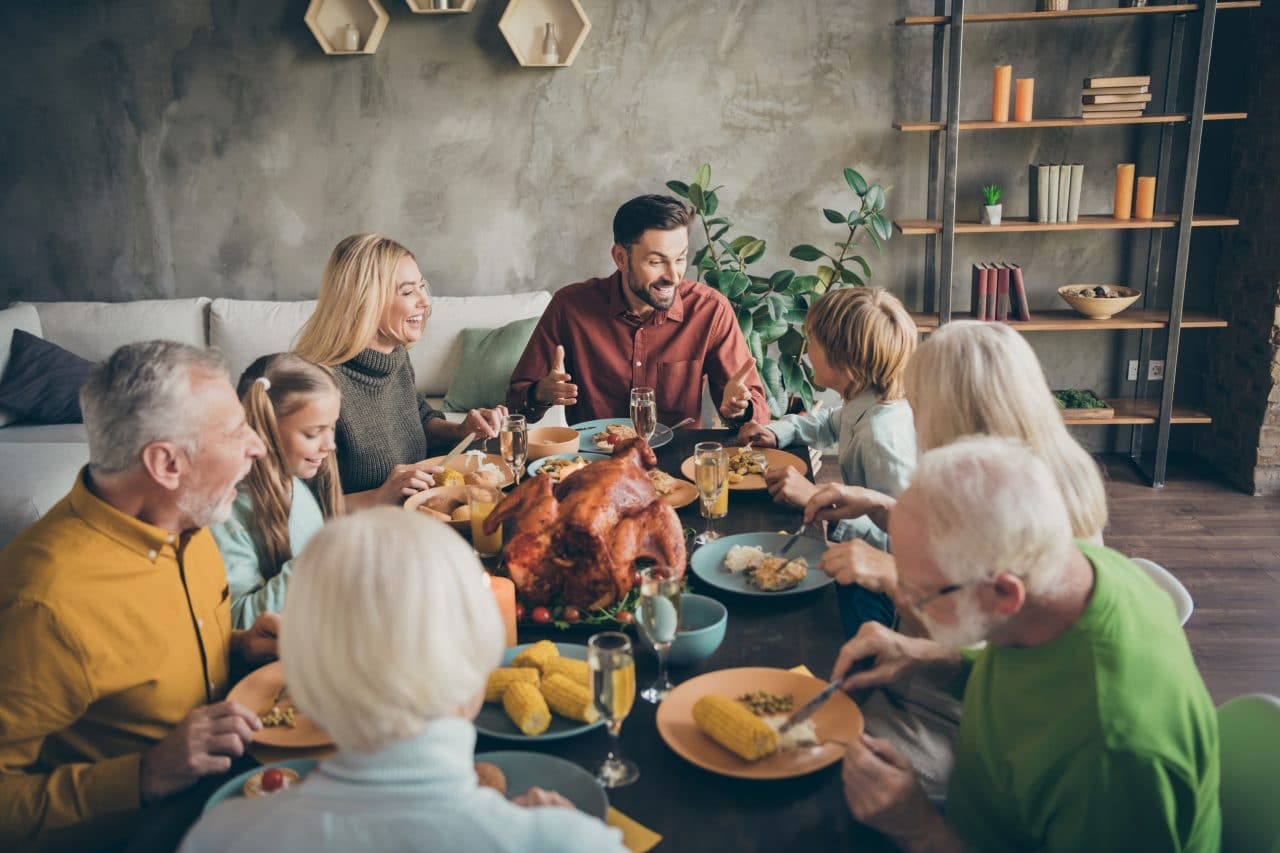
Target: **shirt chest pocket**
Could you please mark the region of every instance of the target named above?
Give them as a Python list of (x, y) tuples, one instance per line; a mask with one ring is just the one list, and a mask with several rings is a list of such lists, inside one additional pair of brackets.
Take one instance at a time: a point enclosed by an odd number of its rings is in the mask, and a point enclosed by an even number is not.
[(683, 417), (686, 412), (695, 414), (700, 408), (700, 401), (702, 370), (702, 361), (696, 360), (661, 362), (657, 365), (657, 385), (655, 392), (661, 419), (663, 414), (669, 415), (678, 413), (677, 420)]

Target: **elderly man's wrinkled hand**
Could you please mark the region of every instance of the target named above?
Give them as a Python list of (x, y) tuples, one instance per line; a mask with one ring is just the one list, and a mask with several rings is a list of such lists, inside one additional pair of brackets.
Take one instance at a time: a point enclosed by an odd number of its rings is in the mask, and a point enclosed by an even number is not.
[(929, 801), (909, 763), (887, 742), (864, 734), (847, 747), (842, 769), (842, 778), (846, 802), (857, 820), (888, 835), (908, 850), (915, 846), (912, 842), (932, 835), (945, 837), (949, 832), (941, 817)]
[(823, 554), (818, 568), (841, 585), (856, 585), (874, 592), (892, 593), (896, 589), (897, 581), (896, 563), (893, 555), (872, 546), (859, 538), (830, 546)]
[(233, 758), (240, 757), (262, 725), (257, 715), (234, 702), (225, 701), (194, 709), (164, 738), (141, 755), (139, 785), (141, 801), (146, 804), (188, 788), (203, 776), (225, 772), (230, 769)]
[[(842, 688), (848, 691), (891, 684), (909, 675), (931, 657), (928, 653), (936, 644), (931, 641), (907, 637), (877, 622), (868, 621), (862, 624), (856, 635), (843, 645), (832, 672), (832, 680), (843, 679)], [(855, 664), (859, 664), (857, 671), (853, 671)]]

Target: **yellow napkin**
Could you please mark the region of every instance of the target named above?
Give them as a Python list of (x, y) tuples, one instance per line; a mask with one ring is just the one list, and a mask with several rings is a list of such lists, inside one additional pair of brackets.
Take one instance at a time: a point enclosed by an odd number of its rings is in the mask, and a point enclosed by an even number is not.
[(811, 671), (803, 664), (792, 668), (788, 671), (795, 673), (805, 675), (811, 677), (815, 677)]
[(633, 853), (646, 853), (658, 845), (662, 840), (662, 836), (643, 826), (611, 806), (607, 814), (606, 824), (622, 831), (625, 846)]

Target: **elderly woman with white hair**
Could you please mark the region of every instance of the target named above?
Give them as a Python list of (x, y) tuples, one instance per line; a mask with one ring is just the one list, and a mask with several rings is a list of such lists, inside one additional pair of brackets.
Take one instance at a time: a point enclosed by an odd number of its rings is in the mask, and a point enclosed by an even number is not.
[(472, 549), (446, 525), (398, 509), (377, 508), (335, 520), (318, 532), (296, 560), (281, 640), (281, 656), (291, 695), (333, 738), (340, 754), (319, 764), (300, 785), (265, 798), (229, 800), (206, 815), (184, 840), (183, 851), (268, 850), (272, 851), (359, 850), (363, 853), (409, 850), (474, 851), (623, 851), (620, 832), (570, 807), (565, 799), (536, 790), (517, 804), (478, 784), (473, 758), (476, 735), (471, 721), (481, 706), (487, 676), (500, 662), (505, 640), (498, 610)]

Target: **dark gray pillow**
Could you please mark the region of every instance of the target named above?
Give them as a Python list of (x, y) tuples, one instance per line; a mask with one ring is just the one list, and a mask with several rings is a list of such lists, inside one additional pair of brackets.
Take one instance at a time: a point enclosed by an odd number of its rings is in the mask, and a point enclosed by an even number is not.
[(0, 382), (0, 407), (13, 413), (16, 420), (44, 424), (79, 423), (83, 421), (78, 395), (94, 364), (54, 344), (19, 329), (14, 331), (11, 345), (10, 358)]

